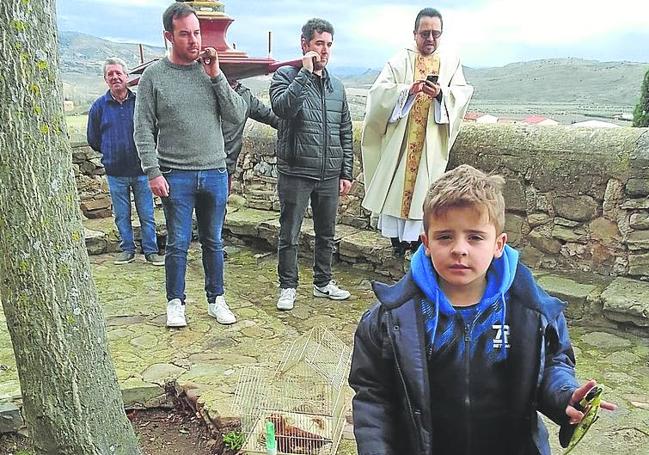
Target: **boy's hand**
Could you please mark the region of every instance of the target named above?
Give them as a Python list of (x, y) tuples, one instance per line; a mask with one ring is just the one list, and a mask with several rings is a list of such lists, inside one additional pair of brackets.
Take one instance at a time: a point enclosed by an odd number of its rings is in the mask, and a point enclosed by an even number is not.
[[(591, 379), (575, 390), (565, 411), (569, 417), (571, 426), (577, 424), (584, 418), (584, 412), (580, 411), (576, 406), (587, 394), (591, 389), (597, 385), (596, 381)], [(612, 411), (617, 410), (617, 405), (605, 401), (601, 401), (600, 408)]]

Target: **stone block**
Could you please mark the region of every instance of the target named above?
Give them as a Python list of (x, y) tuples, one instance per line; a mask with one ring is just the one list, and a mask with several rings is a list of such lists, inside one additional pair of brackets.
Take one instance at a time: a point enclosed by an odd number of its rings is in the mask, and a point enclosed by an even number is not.
[(520, 216), (509, 213), (507, 213), (505, 217), (505, 231), (508, 236), (508, 242), (515, 246), (518, 245), (522, 236), (525, 223), (525, 218)]
[(546, 224), (552, 221), (552, 218), (546, 213), (533, 213), (527, 216), (527, 220), (530, 227), (534, 228), (538, 226)]
[(530, 243), (537, 249), (548, 254), (557, 254), (560, 252), (562, 244), (557, 240), (551, 237), (551, 233), (547, 225), (545, 225), (536, 228), (530, 232), (529, 237)]
[(95, 211), (110, 208), (112, 204), (110, 197), (106, 195), (102, 197), (98, 197), (91, 199), (87, 199), (81, 202), (81, 208), (83, 212), (91, 211)]
[(91, 211), (85, 211), (83, 212), (86, 217), (90, 219), (107, 218), (108, 218), (112, 217), (112, 213), (111, 209), (107, 208), (109, 209), (103, 209)]
[(634, 197), (640, 197), (649, 195), (649, 180), (645, 179), (634, 178), (630, 178), (627, 182), (625, 186), (625, 191), (629, 196)]
[(8, 402), (6, 403), (0, 403), (0, 434), (16, 432), (24, 426), (21, 410), (13, 403)]
[(162, 386), (170, 380), (175, 380), (184, 373), (187, 371), (185, 369), (172, 364), (154, 364), (147, 368), (142, 374), (142, 378), (144, 381)]
[(352, 182), (352, 186), (349, 193), (347, 193), (351, 196), (354, 196), (360, 199), (364, 198), (364, 184), (358, 181), (358, 180), (354, 180), (356, 181)]
[(564, 218), (575, 221), (587, 221), (593, 219), (597, 212), (598, 204), (591, 196), (581, 195), (583, 196), (564, 196), (556, 197), (553, 202), (554, 209), (558, 215)]
[(649, 229), (649, 213), (634, 213), (630, 215), (630, 219), (629, 223), (631, 228), (641, 230), (645, 230)]
[(258, 199), (251, 197), (249, 197), (247, 204), (248, 207), (252, 209), (266, 211), (273, 209), (273, 202), (269, 200), (263, 199)]
[(524, 245), (519, 249), (521, 261), (527, 265), (531, 267), (536, 267), (543, 257), (544, 253), (534, 247), (530, 245)]
[(638, 276), (649, 276), (649, 252), (644, 254), (630, 254), (628, 257), (628, 271), (629, 275)]
[(523, 184), (520, 180), (508, 178), (503, 189), (503, 195), (505, 199), (505, 203), (508, 211), (526, 211), (527, 207), (526, 201), (525, 190)]
[(649, 209), (649, 199), (645, 198), (643, 199), (631, 199), (626, 201), (622, 203), (621, 208), (626, 210), (645, 209)]
[(594, 295), (598, 289), (597, 285), (580, 283), (572, 279), (552, 274), (548, 274), (540, 277), (537, 281), (540, 286), (547, 292), (552, 295), (567, 303), (566, 315), (571, 318), (581, 318), (585, 315), (588, 305), (589, 296)]
[(259, 237), (267, 242), (273, 248), (277, 248), (278, 242), (279, 230), (280, 228), (279, 219), (278, 217), (272, 220), (261, 222), (258, 229)]
[(92, 174), (96, 167), (92, 162), (88, 161), (83, 161), (79, 163), (79, 167), (82, 173), (85, 174)]
[(105, 233), (84, 228), (85, 245), (89, 255), (96, 255), (105, 253), (107, 249), (107, 241)]
[(561, 240), (565, 242), (577, 242), (584, 243), (588, 241), (587, 236), (583, 230), (569, 228), (557, 225), (556, 224), (552, 230), (552, 237)]
[(392, 252), (389, 239), (382, 237), (377, 231), (359, 231), (341, 239), (339, 243), (339, 254), (344, 257), (357, 259), (374, 264), (383, 264), (387, 261), (392, 259)]
[(617, 224), (603, 217), (601, 217), (594, 220), (589, 224), (590, 238), (608, 246), (619, 246), (622, 239)]
[(165, 398), (166, 394), (164, 388), (156, 384), (149, 383), (137, 378), (131, 378), (123, 382), (120, 386), (123, 400), (125, 407), (136, 407), (138, 408), (147, 407), (147, 403), (157, 403)]
[(639, 327), (649, 328), (649, 299), (646, 298), (649, 294), (649, 283), (631, 279), (619, 277), (614, 280), (604, 291), (601, 296), (603, 307), (604, 315), (608, 318), (615, 321), (631, 323)]
[(635, 231), (628, 235), (626, 242), (629, 249), (634, 251), (644, 249), (649, 249), (649, 231)]
[(72, 155), (72, 157), (73, 163), (79, 164), (81, 161), (85, 161), (87, 158), (85, 151), (81, 150), (73, 150)]
[(625, 198), (623, 188), (623, 183), (615, 179), (610, 179), (607, 183), (602, 208), (603, 206), (603, 215), (610, 220), (616, 220), (618, 212), (620, 211), (619, 207), (621, 206)]
[(234, 235), (241, 236), (257, 237), (259, 235), (258, 228), (260, 223), (277, 218), (278, 216), (276, 213), (263, 210), (257, 210), (249, 208), (241, 208), (236, 211), (227, 214), (224, 228)]
[(631, 341), (625, 338), (610, 333), (595, 331), (586, 334), (581, 337), (581, 341), (602, 350), (611, 351), (611, 350), (616, 351), (630, 348), (632, 345)]
[(246, 203), (246, 201), (245, 197), (238, 194), (231, 194), (228, 199), (228, 207), (231, 208), (238, 208), (245, 207)]
[[(561, 255), (567, 258), (573, 258), (583, 259), (588, 261), (590, 252), (588, 246), (583, 243), (568, 242), (562, 245), (561, 251)], [(580, 263), (579, 267), (581, 271), (582, 270), (590, 270), (591, 266), (588, 264)]]
[(554, 220), (554, 224), (570, 228), (573, 228), (578, 226), (582, 223), (575, 221), (574, 221), (559, 217), (555, 217)]

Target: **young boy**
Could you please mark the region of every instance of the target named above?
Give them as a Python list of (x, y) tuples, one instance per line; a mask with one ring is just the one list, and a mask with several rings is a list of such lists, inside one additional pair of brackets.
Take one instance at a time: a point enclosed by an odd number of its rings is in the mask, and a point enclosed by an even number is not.
[[(485, 174), (466, 164), (443, 175), (430, 187), (424, 203), (424, 232), (421, 246), (412, 258), (410, 271), (395, 285), (373, 284), (379, 302), (364, 315), (356, 332), (350, 382), (356, 393), (353, 402), (354, 428), (359, 455), (502, 454), (550, 454), (547, 430), (537, 414), (537, 409), (563, 427), (561, 442), (566, 446), (576, 423), (583, 419), (583, 413), (574, 407), (596, 383), (592, 380), (579, 387), (574, 375), (575, 360), (562, 310), (565, 305), (539, 288), (529, 270), (518, 262), (518, 252), (506, 245), (507, 236), (504, 232), (505, 205), (502, 193), (503, 177)], [(614, 404), (602, 403), (604, 409), (615, 409)]]

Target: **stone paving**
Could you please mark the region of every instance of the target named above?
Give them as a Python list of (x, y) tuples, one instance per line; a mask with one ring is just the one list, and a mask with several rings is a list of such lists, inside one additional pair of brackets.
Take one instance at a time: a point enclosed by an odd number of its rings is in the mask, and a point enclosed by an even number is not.
[[(312, 297), (310, 260), (301, 259), (301, 284), (295, 309), (290, 312), (278, 312), (275, 307), (277, 293), (276, 276), (276, 256), (267, 250), (254, 250), (244, 246), (229, 245), (225, 276), (227, 301), (240, 320), (235, 324), (225, 328), (208, 316), (204, 295), (200, 249), (194, 244), (190, 252), (187, 278), (188, 328), (171, 329), (165, 328), (164, 269), (147, 265), (139, 255), (136, 262), (122, 266), (112, 265), (112, 254), (91, 256), (93, 274), (107, 321), (110, 346), (125, 401), (128, 405), (156, 406), (165, 401), (161, 385), (171, 378), (197, 389), (211, 417), (236, 415), (233, 408), (234, 390), (240, 369), (246, 365), (278, 358), (288, 342), (313, 327), (325, 326), (334, 331), (343, 342), (351, 344), (354, 330), (362, 312), (373, 302), (370, 280), (378, 277), (370, 272), (339, 263), (333, 271), (340, 285), (352, 291), (352, 298), (344, 302), (334, 302)], [(632, 335), (572, 325), (571, 332), (578, 360), (578, 374), (581, 379), (594, 377), (604, 384), (606, 398), (619, 404), (620, 410), (604, 415), (574, 454), (580, 455), (604, 453), (631, 454), (644, 453), (649, 444), (649, 340)], [(0, 409), (19, 403), (20, 392), (12, 350), (4, 322), (4, 315), (0, 315)], [(338, 453), (342, 455), (357, 454), (348, 427)], [(549, 431), (556, 450), (556, 429), (552, 426)]]

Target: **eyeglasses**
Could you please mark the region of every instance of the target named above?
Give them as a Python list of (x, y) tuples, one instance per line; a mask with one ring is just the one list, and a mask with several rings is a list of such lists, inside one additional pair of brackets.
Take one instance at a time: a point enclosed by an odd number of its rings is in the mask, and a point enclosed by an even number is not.
[(423, 39), (428, 39), (431, 35), (434, 39), (438, 39), (442, 36), (442, 31), (438, 30), (426, 30), (424, 31), (418, 32), (418, 35)]

